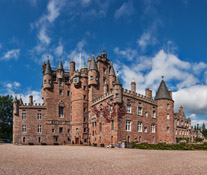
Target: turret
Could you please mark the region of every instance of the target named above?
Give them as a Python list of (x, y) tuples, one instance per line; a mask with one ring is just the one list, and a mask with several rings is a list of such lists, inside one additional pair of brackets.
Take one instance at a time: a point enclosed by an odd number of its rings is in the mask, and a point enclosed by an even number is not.
[(59, 80), (59, 81), (63, 79), (64, 77), (64, 71), (61, 59), (60, 57), (59, 64), (57, 70), (57, 77)]
[(19, 103), (17, 99), (17, 97), (15, 94), (15, 98), (13, 102), (13, 111), (14, 115), (18, 115), (19, 113)]
[(96, 64), (94, 55), (93, 53), (92, 58), (89, 69), (88, 74), (88, 83), (89, 87), (91, 85), (98, 85), (98, 73), (97, 64)]
[(116, 80), (116, 78), (114, 68), (112, 63), (111, 61), (109, 72), (109, 89), (112, 90), (114, 86), (114, 84)]
[(119, 79), (118, 73), (117, 71), (117, 75), (116, 80), (114, 86), (113, 92), (114, 98), (114, 100), (115, 98), (114, 103), (122, 103), (122, 86)]
[(72, 61), (70, 63), (70, 76), (72, 76), (74, 74), (75, 70), (75, 63), (76, 62)]
[(47, 89), (52, 88), (52, 72), (49, 59), (48, 58), (47, 62), (43, 77), (43, 89)]
[(165, 83), (164, 80), (162, 80), (159, 87), (155, 97), (155, 99), (157, 102), (157, 116), (156, 114), (157, 121), (157, 142), (162, 141), (169, 143), (171, 143), (175, 141), (174, 132), (174, 103)]
[(135, 83), (134, 78), (131, 83), (131, 92), (135, 93), (136, 91), (136, 81)]
[(29, 105), (32, 106), (33, 104), (33, 96), (31, 94), (29, 97)]

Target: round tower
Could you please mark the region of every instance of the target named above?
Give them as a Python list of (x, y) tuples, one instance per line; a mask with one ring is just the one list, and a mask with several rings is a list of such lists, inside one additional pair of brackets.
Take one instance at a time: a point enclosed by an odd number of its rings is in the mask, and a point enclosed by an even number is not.
[(174, 131), (174, 102), (170, 94), (164, 81), (165, 80), (162, 80), (159, 87), (155, 97), (156, 102), (157, 101), (157, 112), (158, 113), (154, 114), (156, 111), (152, 111), (154, 116), (152, 116), (157, 118), (157, 127), (156, 125), (157, 131), (157, 142), (162, 141), (169, 143), (171, 143), (175, 142)]
[(48, 89), (52, 88), (52, 72), (49, 60), (48, 58), (45, 70), (43, 76), (43, 89)]
[(88, 142), (88, 78), (87, 74), (88, 72), (87, 68), (83, 68), (79, 71), (81, 72), (75, 72), (73, 76), (73, 79), (71, 85), (71, 94), (72, 114), (72, 122), (71, 120), (72, 128), (72, 143), (79, 144)]
[(89, 86), (94, 85), (98, 85), (98, 73), (97, 64), (96, 64), (94, 55), (93, 53), (92, 58), (88, 72), (88, 84)]
[(116, 80), (114, 84), (113, 92), (114, 98), (114, 100), (115, 98), (114, 103), (122, 103), (122, 86), (119, 79), (118, 72), (117, 70), (117, 75)]
[(110, 91), (113, 89), (115, 81), (116, 81), (116, 78), (114, 68), (112, 63), (112, 61), (110, 65), (109, 76), (109, 87)]

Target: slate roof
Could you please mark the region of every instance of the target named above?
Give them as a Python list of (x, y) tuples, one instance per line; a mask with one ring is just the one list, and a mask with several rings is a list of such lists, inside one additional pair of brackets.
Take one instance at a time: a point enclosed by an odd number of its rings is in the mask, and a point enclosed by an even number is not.
[(93, 54), (92, 59), (90, 65), (89, 70), (96, 70), (97, 71), (98, 70), (97, 67), (94, 56)]
[(51, 68), (50, 63), (48, 58), (45, 71), (44, 75), (45, 74), (51, 74), (52, 70), (51, 72)]
[(165, 80), (162, 80), (159, 87), (157, 92), (156, 93), (155, 100), (162, 99), (167, 99), (172, 100), (171, 96), (170, 95), (166, 85), (164, 81)]

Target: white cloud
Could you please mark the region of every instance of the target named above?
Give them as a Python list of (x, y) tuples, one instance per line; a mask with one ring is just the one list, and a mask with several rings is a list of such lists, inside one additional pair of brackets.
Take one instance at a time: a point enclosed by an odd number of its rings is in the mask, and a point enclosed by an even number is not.
[(128, 1), (128, 2), (123, 3), (121, 7), (118, 9), (116, 11), (114, 15), (114, 16), (116, 20), (122, 17), (128, 16), (126, 17), (130, 16), (135, 13), (135, 9), (134, 9), (132, 1)]
[(124, 58), (126, 58), (131, 61), (132, 60), (137, 57), (138, 54), (136, 49), (134, 49), (128, 48), (124, 50), (120, 50), (117, 46), (114, 50), (114, 52), (118, 55), (119, 55)]
[(15, 87), (20, 87), (21, 85), (19, 82), (15, 81), (14, 84)]
[(61, 56), (62, 55), (64, 50), (63, 45), (60, 44), (60, 45), (55, 48), (54, 51), (54, 52), (56, 56)]
[(50, 44), (51, 38), (47, 35), (46, 31), (46, 27), (44, 25), (40, 30), (38, 34), (38, 38), (41, 42), (42, 44), (46, 44), (46, 45)]
[[(86, 66), (87, 66), (87, 61), (90, 57), (87, 53), (83, 48), (86, 44), (86, 42), (87, 41), (83, 40), (79, 42), (78, 42), (76, 47), (75, 49), (70, 51), (67, 57), (68, 57), (70, 61), (72, 60), (76, 62), (76, 69), (79, 69), (79, 71), (81, 67)], [(64, 68), (69, 68), (69, 61), (65, 61), (64, 64)]]
[(182, 88), (177, 91), (173, 93), (173, 98), (175, 102), (175, 109), (178, 109), (179, 106), (182, 105), (184, 106), (186, 114), (187, 113), (204, 114), (206, 114), (207, 112), (207, 86), (201, 85), (196, 85), (186, 88)]
[(16, 61), (19, 57), (20, 53), (20, 49), (12, 49), (14, 50), (10, 50), (5, 53), (0, 59), (1, 60), (6, 60), (7, 61), (12, 59), (16, 59)]
[(12, 84), (10, 83), (9, 82), (6, 86), (8, 87), (6, 88), (12, 88)]

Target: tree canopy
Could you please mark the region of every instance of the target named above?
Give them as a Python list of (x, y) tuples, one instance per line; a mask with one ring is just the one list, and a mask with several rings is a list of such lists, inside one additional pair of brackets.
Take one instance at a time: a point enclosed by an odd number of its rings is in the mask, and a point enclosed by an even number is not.
[(0, 139), (8, 139), (12, 140), (12, 136), (13, 122), (13, 100), (12, 96), (8, 95), (6, 96), (0, 96)]

